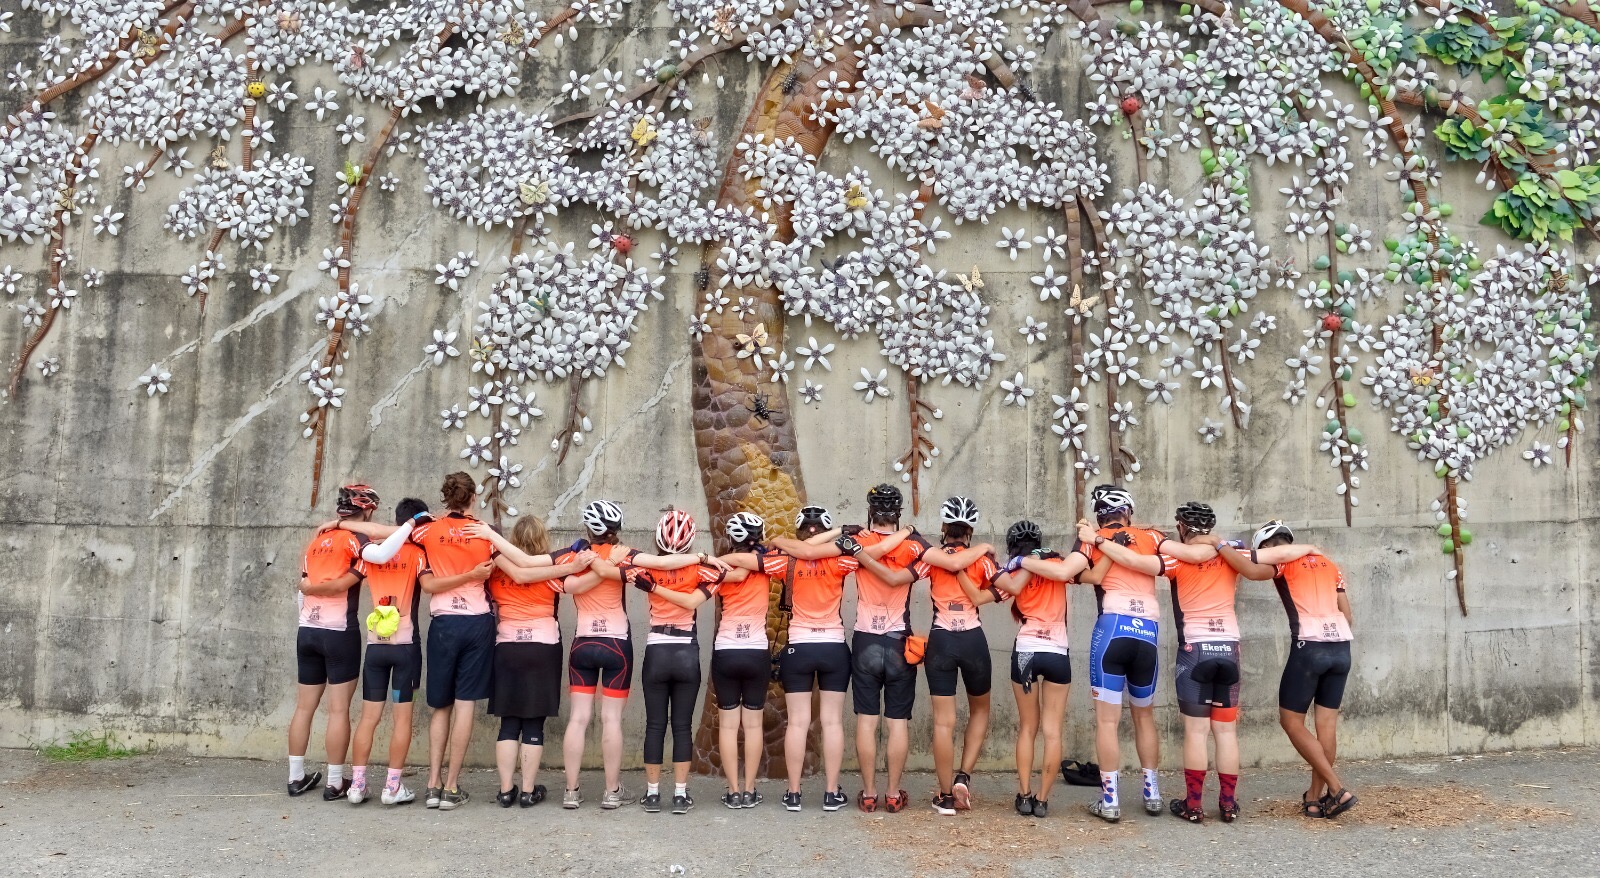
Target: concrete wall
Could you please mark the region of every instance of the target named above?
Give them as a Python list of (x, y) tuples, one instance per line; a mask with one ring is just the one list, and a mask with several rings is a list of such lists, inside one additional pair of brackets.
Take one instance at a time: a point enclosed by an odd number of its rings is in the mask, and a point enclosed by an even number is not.
[[(295, 378), (325, 342), (314, 302), (334, 289), (314, 264), (337, 235), (326, 219), (333, 171), (347, 156), (330, 127), (298, 112), (277, 115), (279, 136), (319, 166), (311, 219), (274, 240), (266, 253), (283, 277), (271, 298), (252, 294), (245, 272), (258, 258), (229, 254), (229, 280), (201, 317), (176, 280), (201, 249), (163, 233), (159, 216), (182, 184), (163, 174), (137, 197), (108, 182), (103, 193), (129, 215), (120, 238), (96, 241), (77, 226), (69, 238), (82, 266), (106, 268), (111, 280), (72, 309), (40, 353), (61, 357), (62, 372), (45, 383), (34, 374), (0, 413), (0, 715), (0, 746), (20, 746), (91, 727), (187, 753), (279, 757), (293, 696), (294, 581), (309, 527), (332, 511), (308, 508), (311, 450), (295, 421), (309, 399)], [(1215, 505), (1229, 533), (1281, 515), (1345, 566), (1358, 635), (1341, 754), (1361, 758), (1600, 742), (1600, 597), (1591, 557), (1599, 535), (1594, 433), (1584, 434), (1572, 465), (1533, 471), (1510, 450), (1485, 463), (1463, 491), (1472, 503), (1466, 617), (1459, 612), (1427, 506), (1441, 485), (1386, 429), (1388, 415), (1363, 403), (1352, 416), (1371, 438), (1372, 460), (1353, 527), (1345, 528), (1334, 475), (1316, 449), (1321, 413), (1279, 402), (1287, 357), (1312, 318), (1289, 293), (1277, 291), (1259, 305), (1279, 315), (1280, 329), (1241, 372), (1258, 404), (1248, 429), (1203, 446), (1194, 431), (1217, 401), (1189, 383), (1172, 407), (1143, 406), (1131, 442), (1145, 464), (1134, 486), (1142, 517), (1166, 522), (1175, 503), (1196, 497)], [(508, 246), (507, 234), (471, 231), (430, 208), (414, 158), (390, 166), (404, 181), (398, 194), (375, 194), (362, 214), (357, 279), (378, 296), (374, 333), (353, 346), (345, 405), (330, 430), (325, 486), (356, 478), (375, 484), (387, 506), (407, 493), (434, 500), (441, 474), (459, 468), (460, 434), (441, 432), (437, 412), (465, 399), (470, 376), (463, 358), (436, 369), (421, 352), (435, 328), (466, 320)], [(1051, 219), (1011, 210), (986, 227), (960, 226), (936, 260), (954, 271), (983, 266), (1000, 348), (1012, 357), (983, 389), (932, 388), (945, 416), (934, 431), (944, 455), (924, 474), (921, 528), (937, 531), (937, 500), (955, 492), (973, 496), (985, 514), (981, 537), (993, 540), (1018, 516), (1046, 522), (1052, 543), (1068, 539), (1071, 469), (1049, 430), (1049, 394), (1067, 386), (1063, 336), (1029, 349), (1016, 331), (1027, 313), (1046, 318), (1027, 279), (1038, 259), (1009, 262), (993, 245), (1001, 225), (1039, 230)], [(570, 535), (581, 503), (604, 495), (625, 503), (633, 545), (646, 545), (656, 510), (670, 502), (705, 513), (690, 431), (687, 321), (693, 308), (692, 257), (674, 271), (665, 299), (646, 315), (625, 369), (585, 392), (596, 431), (560, 465), (547, 448), (567, 392), (560, 385), (539, 390), (548, 417), (528, 432), (518, 450), (526, 484), (512, 502)], [(873, 343), (841, 341), (818, 408), (792, 400), (810, 497), (857, 521), (866, 487), (888, 478), (908, 439), (903, 397), (866, 406), (848, 389), (859, 368), (884, 365)], [(1239, 598), (1245, 634), (1244, 754), (1250, 764), (1293, 758), (1275, 723), (1276, 676), (1288, 649), (1283, 611), (1269, 586), (1243, 585)], [(1085, 654), (1094, 608), (1088, 588), (1072, 596), (1075, 687), (1070, 700), (1068, 754), (1093, 752)], [(1004, 608), (984, 611), (999, 684), (987, 762), (1007, 764), (1016, 717), (1004, 675), (1013, 627)], [(1401, 206), (1377, 171), (1358, 167), (1347, 214), (1379, 232), (1397, 228)], [(725, 153), (761, 73), (730, 59), (727, 86), (711, 103)], [(1038, 77), (1044, 98), (1081, 102), (1078, 50), (1071, 46)], [(1471, 222), (1484, 202), (1465, 170), (1448, 176), (1462, 232), (1505, 243)], [(459, 250), (474, 250), (484, 265), (456, 293), (435, 285), (433, 266)], [(666, 44), (665, 15), (634, 9), (622, 55)], [(1282, 166), (1259, 173), (1260, 226), (1281, 227)], [(1039, 394), (1026, 410), (1002, 406), (998, 380), (1021, 368)], [(44, 26), (24, 21), (0, 42), (0, 66), (10, 66), (35, 44)], [(1152, 173), (1183, 196), (1195, 188), (1194, 161), (1152, 161)], [(133, 386), (151, 362), (173, 372), (172, 392), (151, 401)], [(29, 291), (38, 290), (43, 248), (6, 246), (0, 260), (30, 270)], [(566, 66), (530, 69), (529, 107), (541, 108)], [(1133, 178), (1126, 143), (1101, 134), (1117, 188)], [(1173, 765), (1178, 721), (1166, 668), (1158, 702)], [(1275, 255), (1307, 263), (1320, 251), (1267, 231)], [(585, 32), (570, 67), (597, 60), (614, 44)], [(922, 703), (915, 718), (916, 764), (927, 765), (928, 714)], [(15, 351), (25, 338), (16, 319), (0, 321), (0, 350)], [(637, 761), (642, 701), (629, 703), (630, 760)], [(574, 210), (556, 231), (585, 239), (590, 215)], [(866, 153), (837, 144), (827, 164), (872, 163)], [(824, 327), (793, 326), (790, 336), (840, 342)], [(492, 732), (483, 724), (474, 756), (487, 760)], [(916, 624), (927, 627), (926, 589), (917, 590)], [(108, 172), (140, 156), (107, 152)], [(296, 76), (302, 96), (325, 70)], [(1163, 631), (1164, 666), (1173, 651), (1171, 630)]]

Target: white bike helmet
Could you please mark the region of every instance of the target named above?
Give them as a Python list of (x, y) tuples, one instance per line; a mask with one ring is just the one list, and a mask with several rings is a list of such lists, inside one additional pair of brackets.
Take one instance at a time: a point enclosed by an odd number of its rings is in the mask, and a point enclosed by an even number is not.
[(1134, 500), (1130, 493), (1120, 488), (1110, 487), (1102, 491), (1098, 489), (1093, 498), (1093, 510), (1096, 516), (1101, 519), (1118, 512), (1132, 513), (1134, 509)]
[(797, 513), (795, 527), (797, 531), (808, 523), (820, 523), (823, 530), (830, 530), (833, 526), (833, 519), (826, 508), (815, 505), (807, 505)]
[(725, 525), (725, 531), (730, 541), (737, 545), (753, 542), (758, 542), (762, 539), (764, 532), (764, 520), (759, 516), (749, 512), (739, 512), (732, 516)]
[(622, 530), (623, 516), (621, 508), (617, 503), (607, 500), (597, 500), (586, 505), (582, 511), (581, 518), (587, 530), (595, 537)]
[(948, 499), (941, 505), (940, 518), (943, 524), (957, 523), (975, 527), (979, 520), (979, 512), (974, 502), (966, 497), (956, 496)]
[(1287, 535), (1292, 542), (1294, 536), (1292, 530), (1280, 520), (1272, 520), (1265, 524), (1254, 533), (1251, 543), (1252, 549), (1259, 549), (1266, 541), (1280, 535)]

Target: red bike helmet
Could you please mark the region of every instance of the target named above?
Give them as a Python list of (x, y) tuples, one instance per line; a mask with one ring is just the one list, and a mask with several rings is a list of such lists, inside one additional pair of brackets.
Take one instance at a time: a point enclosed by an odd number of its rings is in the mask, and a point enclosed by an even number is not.
[(662, 516), (658, 523), (656, 531), (656, 541), (659, 548), (663, 551), (671, 553), (683, 553), (691, 546), (696, 535), (696, 525), (691, 514), (685, 510), (669, 509)]

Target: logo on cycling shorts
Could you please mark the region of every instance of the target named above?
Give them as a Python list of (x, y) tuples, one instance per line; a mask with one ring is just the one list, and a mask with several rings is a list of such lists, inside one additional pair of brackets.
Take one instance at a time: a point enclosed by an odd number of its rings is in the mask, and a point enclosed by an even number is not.
[(1201, 650), (1206, 652), (1231, 653), (1232, 649), (1227, 645), (1204, 643), (1200, 643)]

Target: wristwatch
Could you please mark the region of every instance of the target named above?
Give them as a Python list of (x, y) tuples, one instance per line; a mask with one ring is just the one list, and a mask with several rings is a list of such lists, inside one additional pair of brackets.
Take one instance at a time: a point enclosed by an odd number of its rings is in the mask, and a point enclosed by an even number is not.
[(1102, 535), (1096, 535), (1096, 536), (1092, 544), (1096, 547), (1098, 547), (1104, 543), (1107, 539)]

